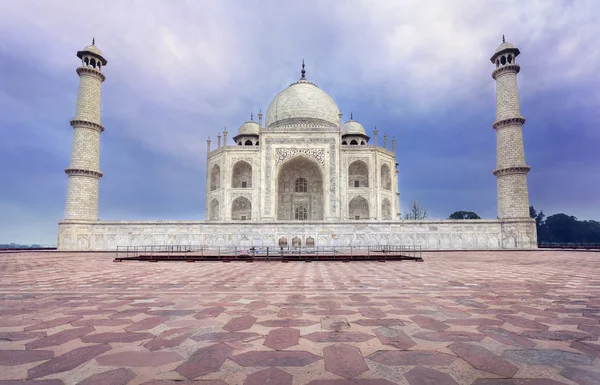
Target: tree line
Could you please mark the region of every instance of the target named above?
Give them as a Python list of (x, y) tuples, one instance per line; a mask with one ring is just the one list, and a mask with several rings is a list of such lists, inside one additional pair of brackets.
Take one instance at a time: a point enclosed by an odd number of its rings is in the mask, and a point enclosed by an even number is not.
[[(569, 215), (562, 213), (554, 214), (547, 217), (542, 210), (538, 212), (532, 205), (529, 208), (531, 218), (535, 219), (538, 239), (538, 242), (559, 243), (600, 243), (600, 222), (593, 220), (579, 220), (574, 216)], [(428, 215), (427, 209), (422, 206), (418, 201), (412, 201), (408, 210), (405, 214), (404, 219), (409, 220), (423, 220), (427, 219)], [(477, 219), (481, 219), (477, 213), (470, 211), (455, 211), (447, 218), (454, 220)]]

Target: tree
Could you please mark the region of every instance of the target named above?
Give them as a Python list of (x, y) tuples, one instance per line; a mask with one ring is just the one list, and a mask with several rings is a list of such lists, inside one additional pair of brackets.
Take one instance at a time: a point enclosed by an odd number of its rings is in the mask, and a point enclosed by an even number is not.
[(426, 208), (422, 208), (418, 202), (416, 201), (412, 201), (405, 216), (406, 221), (407, 220), (423, 220), (427, 218), (428, 217), (428, 213)]
[(456, 211), (450, 215), (448, 219), (458, 220), (463, 219), (482, 219), (475, 212), (465, 211)]

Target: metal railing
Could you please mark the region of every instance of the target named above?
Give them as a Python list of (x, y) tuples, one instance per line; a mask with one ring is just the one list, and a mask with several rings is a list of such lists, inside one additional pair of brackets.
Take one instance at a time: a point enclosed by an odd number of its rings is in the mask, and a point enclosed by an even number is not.
[(385, 245), (359, 246), (228, 246), (201, 246), (179, 245), (155, 245), (151, 246), (118, 246), (115, 258), (136, 258), (141, 256), (148, 257), (159, 257), (163, 259), (184, 259), (196, 257), (209, 257), (217, 259), (264, 259), (298, 259), (314, 257), (317, 261), (320, 257), (339, 258), (362, 258), (369, 257), (369, 259), (385, 258), (391, 256), (402, 256), (412, 258), (421, 258), (422, 249), (420, 245), (393, 246)]
[(592, 243), (570, 242), (566, 243), (554, 242), (538, 242), (538, 248), (564, 249), (575, 249), (596, 250), (600, 250), (600, 243)]

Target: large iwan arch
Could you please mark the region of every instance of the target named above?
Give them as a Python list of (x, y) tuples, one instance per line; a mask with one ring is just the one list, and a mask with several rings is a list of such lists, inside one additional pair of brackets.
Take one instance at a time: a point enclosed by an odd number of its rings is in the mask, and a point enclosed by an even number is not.
[(277, 175), (277, 220), (320, 220), (324, 219), (324, 197), (323, 176), (318, 164), (314, 161), (302, 156), (299, 156), (288, 161), (281, 166)]

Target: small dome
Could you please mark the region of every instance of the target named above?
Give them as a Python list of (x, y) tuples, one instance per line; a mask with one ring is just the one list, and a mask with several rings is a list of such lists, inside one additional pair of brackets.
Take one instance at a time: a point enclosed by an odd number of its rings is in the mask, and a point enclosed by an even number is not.
[(238, 132), (238, 136), (241, 135), (259, 135), (260, 128), (258, 123), (253, 121), (246, 121), (240, 128)]
[(497, 53), (506, 49), (515, 49), (514, 45), (508, 42), (504, 42), (500, 44), (496, 50), (495, 53)]
[(329, 127), (339, 127), (339, 108), (333, 99), (316, 85), (306, 80), (301, 80), (292, 84), (275, 96), (271, 102), (266, 112), (266, 128), (275, 127), (290, 127), (300, 125), (305, 125)]
[(82, 51), (85, 52), (89, 52), (99, 56), (102, 56), (102, 54), (100, 50), (93, 44), (85, 47), (84, 47)]
[(351, 120), (347, 122), (342, 126), (342, 135), (365, 135), (366, 137), (366, 132), (363, 126), (358, 122), (354, 120)]

